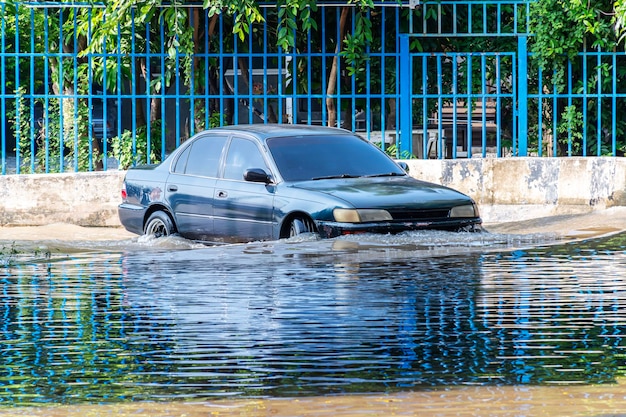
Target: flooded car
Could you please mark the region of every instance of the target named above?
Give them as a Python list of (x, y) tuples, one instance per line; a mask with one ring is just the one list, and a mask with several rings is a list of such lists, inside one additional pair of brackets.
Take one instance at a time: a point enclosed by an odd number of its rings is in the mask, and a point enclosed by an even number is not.
[(403, 168), (373, 144), (346, 130), (325, 127), (294, 125), (243, 125), (212, 129), (199, 133), (184, 143), (159, 165), (140, 166), (129, 170), (125, 177), (119, 214), (122, 225), (132, 233), (162, 236), (176, 233), (188, 239), (215, 242), (244, 242), (285, 238), (305, 233), (313, 233), (325, 238), (358, 233), (395, 233), (412, 230), (431, 229), (458, 231), (463, 230), (480, 230), (481, 220), (476, 204), (470, 197), (452, 189), (412, 178)]

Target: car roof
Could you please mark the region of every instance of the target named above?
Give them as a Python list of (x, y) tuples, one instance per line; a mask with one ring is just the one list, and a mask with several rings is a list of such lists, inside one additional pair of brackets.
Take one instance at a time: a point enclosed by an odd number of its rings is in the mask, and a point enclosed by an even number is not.
[(310, 135), (330, 134), (353, 135), (353, 133), (344, 129), (321, 126), (300, 125), (286, 124), (241, 124), (243, 125), (225, 126), (211, 129), (208, 131), (216, 131), (234, 133), (246, 133), (253, 134), (261, 138)]

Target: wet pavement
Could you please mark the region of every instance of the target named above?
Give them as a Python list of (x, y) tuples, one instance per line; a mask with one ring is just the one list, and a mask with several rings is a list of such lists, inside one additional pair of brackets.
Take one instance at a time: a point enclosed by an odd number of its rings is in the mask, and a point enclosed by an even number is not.
[(141, 403), (92, 406), (88, 405), (14, 409), (8, 412), (0, 411), (0, 416), (45, 417), (245, 417), (357, 417), (365, 416), (482, 417), (626, 417), (626, 385), (618, 384), (610, 386), (592, 387), (468, 387), (422, 392), (409, 392), (390, 395), (350, 395), (278, 399), (223, 400), (191, 403)]

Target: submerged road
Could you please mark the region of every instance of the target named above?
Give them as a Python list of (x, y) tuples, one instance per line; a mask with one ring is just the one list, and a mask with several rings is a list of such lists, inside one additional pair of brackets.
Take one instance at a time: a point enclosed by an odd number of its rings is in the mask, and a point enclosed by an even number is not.
[[(485, 253), (501, 243), (505, 252), (517, 243), (532, 246), (536, 243), (532, 235), (543, 236), (537, 243), (556, 243), (613, 234), (626, 230), (626, 208), (613, 208), (587, 214), (550, 217), (518, 222), (514, 221), (484, 225), (490, 234), (476, 240), (477, 235), (431, 234), (420, 240), (420, 233), (407, 243), (399, 236), (368, 236), (362, 240), (344, 240), (256, 243), (218, 248), (205, 248), (199, 244), (198, 252), (175, 251), (173, 255), (147, 251), (153, 243), (116, 227), (88, 228), (65, 224), (53, 224), (45, 226), (0, 228), (0, 243), (16, 242), (17, 247), (59, 246), (61, 251), (84, 252), (94, 248), (108, 252), (130, 249), (130, 254), (125, 257), (124, 268), (130, 268), (124, 281), (124, 301), (130, 305), (151, 306), (160, 298), (168, 306), (178, 306), (181, 315), (190, 300), (177, 298), (186, 285), (175, 286), (178, 275), (163, 274), (161, 270), (147, 272), (145, 281), (136, 282), (138, 268), (148, 265), (188, 265), (194, 260), (215, 259), (215, 264), (208, 264), (202, 273), (207, 274), (226, 258), (238, 272), (242, 268), (250, 273), (269, 253), (278, 267), (300, 262), (306, 277), (301, 277), (300, 284), (322, 284), (328, 280), (311, 280), (308, 275), (318, 270), (308, 266), (309, 254), (320, 264), (337, 265), (337, 278), (328, 282), (350, 286), (359, 280), (339, 278), (342, 272), (349, 278), (354, 266), (362, 267), (362, 276), (374, 257), (394, 261), (415, 261), (416, 257), (430, 258), (437, 254), (452, 260), (457, 252)], [(626, 389), (623, 380), (617, 379), (614, 383), (597, 385), (538, 386), (526, 385), (453, 386), (402, 392), (307, 396), (291, 398), (195, 399), (185, 402), (138, 402), (110, 404), (39, 405), (35, 407), (0, 408), (0, 416), (131, 416), (143, 417), (188, 416), (361, 416), (365, 415), (492, 416), (597, 416), (622, 415), (626, 409)], [(495, 276), (485, 273), (478, 283), (504, 300), (498, 313), (505, 319), (516, 312), (513, 301), (520, 303), (519, 294), (528, 294), (527, 286), (516, 290), (515, 273)], [(572, 279), (567, 269), (563, 292), (557, 295), (587, 294), (576, 286), (598, 281), (598, 273), (590, 272), (578, 281)], [(176, 335), (185, 334), (188, 339), (197, 334), (195, 323), (181, 320), (172, 329)], [(196, 247), (193, 243), (180, 239), (171, 243), (183, 249)], [(151, 293), (144, 283), (160, 283), (166, 286)], [(64, 262), (25, 262), (19, 265), (51, 264), (53, 269)], [(561, 269), (572, 268), (582, 264), (565, 259)], [(619, 274), (611, 259), (604, 270)], [(507, 259), (501, 264), (493, 263), (498, 271), (514, 261)], [(509, 241), (501, 237), (521, 235), (529, 238)], [(368, 281), (365, 276), (360, 280), (374, 288), (379, 279)], [(466, 269), (450, 266), (446, 276)], [(548, 293), (538, 300), (555, 305)], [(600, 303), (596, 297), (591, 300), (566, 299), (571, 303), (592, 301)], [(487, 306), (479, 311), (485, 312), (491, 298), (476, 298)], [(227, 298), (233, 293), (241, 297), (241, 292), (226, 291), (220, 295)], [(283, 305), (281, 311), (302, 319)], [(621, 316), (618, 311), (614, 314), (607, 310), (610, 319)], [(28, 295), (37, 301), (38, 292), (21, 294)], [(68, 268), (63, 267), (63, 278), (68, 280)], [(285, 290), (282, 282), (270, 288)], [(332, 305), (321, 312), (333, 312), (336, 305)], [(254, 292), (248, 300), (253, 301), (258, 287), (254, 286)], [(385, 307), (373, 299), (370, 305)], [(84, 278), (83, 285), (97, 281)], [(614, 294), (611, 303), (622, 299)], [(597, 326), (604, 316), (596, 315)], [(427, 292), (428, 284), (417, 288)], [(394, 285), (393, 295), (402, 288)], [(97, 299), (85, 293), (84, 299)], [(532, 257), (527, 257), (521, 262), (529, 263)], [(535, 270), (542, 273), (541, 263)], [(57, 245), (46, 245), (51, 242), (62, 242)], [(79, 276), (87, 274), (82, 267)], [(237, 307), (234, 300), (228, 307)], [(390, 283), (403, 281), (394, 278)], [(447, 266), (445, 258), (440, 265)], [(533, 268), (523, 270), (530, 274)], [(551, 292), (557, 287), (550, 284)], [(28, 271), (28, 266), (18, 271)]]

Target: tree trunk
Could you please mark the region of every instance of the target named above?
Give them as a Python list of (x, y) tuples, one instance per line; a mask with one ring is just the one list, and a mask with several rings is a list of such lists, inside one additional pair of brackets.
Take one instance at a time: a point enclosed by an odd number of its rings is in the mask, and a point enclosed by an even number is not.
[(337, 89), (337, 76), (339, 60), (339, 53), (342, 47), (342, 43), (345, 36), (347, 22), (350, 10), (350, 7), (343, 7), (340, 19), (340, 33), (335, 50), (335, 55), (334, 55), (328, 82), (326, 94), (327, 94), (326, 102), (328, 117), (328, 126), (332, 127), (337, 125), (337, 116), (338, 110), (336, 104), (336, 99), (330, 96), (336, 95)]
[[(551, 157), (556, 156), (554, 150), (554, 143), (555, 137), (551, 127), (547, 129), (543, 129), (543, 145), (546, 151), (546, 156)], [(549, 104), (543, 107), (543, 114), (544, 126), (546, 121), (551, 121), (554, 116), (554, 112), (551, 105)], [(547, 87), (544, 87), (544, 94), (548, 94), (549, 92)]]

